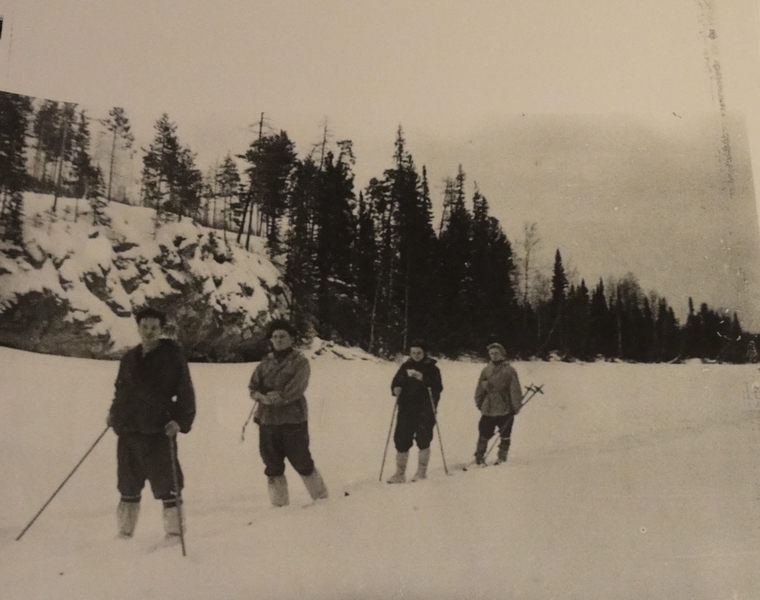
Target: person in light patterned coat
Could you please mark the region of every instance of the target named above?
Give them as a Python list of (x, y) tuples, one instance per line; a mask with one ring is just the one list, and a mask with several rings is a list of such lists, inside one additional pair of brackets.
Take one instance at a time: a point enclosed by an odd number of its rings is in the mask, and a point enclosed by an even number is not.
[(482, 415), (478, 425), (479, 437), (476, 445), (475, 458), (477, 464), (482, 465), (486, 463), (484, 458), (490, 438), (497, 432), (501, 436), (496, 464), (506, 461), (511, 440), (511, 434), (515, 417), (521, 408), (522, 400), (522, 390), (517, 372), (507, 361), (505, 348), (500, 343), (493, 343), (487, 346), (490, 361), (480, 374), (475, 393), (475, 402)]
[(309, 449), (308, 407), (305, 395), (310, 375), (309, 359), (293, 347), (296, 331), (286, 320), (275, 320), (269, 325), (268, 336), (272, 351), (264, 357), (252, 374), (248, 387), (251, 398), (257, 403), (254, 413), (254, 421), (259, 427), (259, 451), (265, 466), (264, 472), (268, 479), (268, 492), (271, 503), (277, 507), (289, 504), (287, 480), (285, 474), (285, 458), (289, 461), (294, 470), (301, 476), (308, 491), (313, 500), (328, 498), (328, 493), (324, 481), (315, 466)]

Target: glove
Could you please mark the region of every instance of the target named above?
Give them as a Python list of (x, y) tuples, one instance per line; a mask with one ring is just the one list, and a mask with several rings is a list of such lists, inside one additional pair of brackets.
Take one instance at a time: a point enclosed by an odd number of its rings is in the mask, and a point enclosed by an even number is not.
[(267, 399), (268, 401), (266, 394), (259, 391), (251, 393), (251, 398), (255, 401), (260, 403), (261, 404), (268, 404)]
[(392, 391), (393, 395), (393, 396), (397, 397), (401, 394), (402, 388), (397, 386), (398, 387), (394, 387)]
[(412, 369), (407, 369), (407, 375), (416, 379), (420, 381), (423, 381), (423, 374), (420, 372), (416, 370)]
[(176, 421), (172, 420), (165, 425), (165, 432), (167, 436), (172, 437), (176, 436), (180, 431), (180, 427)]

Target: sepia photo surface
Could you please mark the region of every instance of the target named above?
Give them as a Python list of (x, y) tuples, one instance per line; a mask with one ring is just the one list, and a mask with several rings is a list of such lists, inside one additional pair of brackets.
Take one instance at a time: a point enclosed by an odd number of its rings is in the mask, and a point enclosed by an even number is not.
[[(171, 2), (12, 0), (0, 5), (0, 589), (7, 598), (369, 598), (725, 598), (760, 597), (757, 459), (760, 410), (760, 235), (757, 170), (760, 166), (760, 33), (757, 3), (751, 0), (495, 1), (372, 0)], [(135, 317), (145, 306), (161, 310), (169, 319), (161, 335), (175, 341), (188, 363), (198, 412), (190, 430), (178, 434), (177, 451), (183, 477), (181, 545), (169, 534), (159, 492), (146, 481), (134, 535), (119, 539), (116, 433), (109, 417), (120, 367), (131, 349), (145, 343)], [(284, 507), (264, 463), (262, 413), (253, 371), (280, 352), (268, 339), (274, 318), (292, 323), (296, 350), (308, 365), (306, 441), (328, 495), (287, 458)], [(497, 393), (493, 370), (509, 362), (523, 402), (492, 416), (482, 398)], [(426, 358), (422, 401), (433, 420), (415, 422), (395, 385), (417, 377), (415, 348)], [(502, 421), (484, 439), (484, 418), (515, 413), (513, 426)], [(440, 399), (430, 378), (437, 368), (442, 381)]]

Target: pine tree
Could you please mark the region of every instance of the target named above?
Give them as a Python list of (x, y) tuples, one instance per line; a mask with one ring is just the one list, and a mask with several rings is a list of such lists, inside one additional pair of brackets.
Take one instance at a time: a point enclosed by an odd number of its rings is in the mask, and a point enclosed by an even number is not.
[(72, 141), (72, 145), (71, 176), (69, 182), (71, 189), (71, 193), (74, 198), (83, 198), (87, 197), (89, 187), (94, 185), (95, 173), (95, 168), (92, 163), (92, 159), (89, 152), (91, 140), (88, 123), (88, 119), (84, 110), (80, 111), (78, 121), (73, 132)]
[(120, 141), (124, 150), (130, 149), (134, 141), (134, 137), (131, 131), (131, 126), (124, 109), (120, 107), (113, 107), (109, 112), (109, 118), (101, 120), (101, 124), (112, 134), (111, 145), (109, 160), (109, 168), (106, 199), (109, 203), (112, 199), (112, 190), (115, 167), (117, 163), (117, 158), (118, 142)]
[(53, 191), (54, 196), (52, 210), (55, 213), (57, 209), (57, 204), (58, 198), (61, 193), (61, 183), (66, 180), (68, 170), (67, 163), (70, 163), (73, 153), (73, 131), (75, 124), (77, 104), (73, 103), (64, 103), (60, 116), (61, 122), (59, 134), (60, 136), (60, 144), (58, 153), (54, 186)]
[(58, 159), (60, 148), (62, 112), (58, 102), (50, 100), (43, 100), (40, 105), (35, 115), (32, 130), (32, 135), (35, 140), (35, 153), (33, 161), (32, 175), (37, 184), (35, 188), (39, 191), (52, 192), (55, 179), (55, 171), (53, 167)]
[[(245, 223), (246, 211), (249, 215), (249, 223), (246, 246), (248, 250), (253, 227), (253, 208), (258, 208), (267, 241), (267, 249), (271, 257), (280, 253), (280, 221), (288, 207), (288, 196), (290, 189), (290, 177), (296, 163), (295, 147), (284, 130), (279, 133), (259, 137), (241, 157), (249, 163), (249, 167), (245, 170), (249, 180), (249, 186), (242, 223)], [(242, 229), (237, 238), (241, 237)], [(262, 233), (258, 229), (257, 234)]]

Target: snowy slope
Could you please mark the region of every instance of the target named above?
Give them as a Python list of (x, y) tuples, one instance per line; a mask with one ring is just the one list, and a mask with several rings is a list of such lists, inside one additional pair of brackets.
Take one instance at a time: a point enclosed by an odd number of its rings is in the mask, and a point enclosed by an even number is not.
[(111, 222), (110, 227), (93, 226), (89, 205), (83, 200), (59, 198), (56, 214), (52, 214), (53, 196), (26, 192), (24, 202), (24, 233), (27, 255), (13, 260), (0, 253), (0, 314), (15, 304), (23, 294), (47, 291), (70, 306), (66, 319), (85, 323), (91, 336), (109, 336), (113, 343), (112, 354), (118, 355), (126, 348), (139, 342), (130, 312), (152, 300), (179, 295), (186, 304), (193, 301), (183, 286), (197, 284), (193, 291), (199, 303), (225, 317), (227, 330), (236, 327), (237, 333), (260, 324), (273, 310), (279, 300), (272, 290), (281, 283), (279, 270), (266, 257), (261, 238), (252, 237), (250, 253), (234, 243), (234, 234), (228, 234), (229, 244), (224, 243), (223, 232), (195, 225), (189, 218), (162, 225), (156, 232), (154, 226), (155, 210), (112, 203), (104, 209)]
[[(757, 458), (760, 405), (752, 387), (760, 375), (752, 366), (516, 363), (523, 384), (544, 383), (546, 394), (531, 402), (517, 420), (508, 464), (463, 472), (453, 466), (469, 461), (474, 448), (478, 415), (470, 396), (482, 364), (440, 361), (445, 387), (440, 407), (441, 434), (451, 476), (445, 476), (437, 438), (428, 481), (392, 486), (377, 481), (393, 405), (388, 386), (397, 365), (339, 349), (311, 353), (313, 378), (308, 392), (313, 455), (332, 495), (327, 501), (305, 508), (308, 498), (298, 476), (288, 467), (292, 506), (277, 510), (269, 507), (254, 425), (240, 443), (241, 428), (251, 406), (245, 388), (254, 364), (191, 364), (200, 404), (194, 431), (180, 439), (180, 455), (186, 475), (187, 557), (177, 548), (150, 549), (161, 538), (160, 505), (146, 492), (135, 540), (115, 540), (115, 437), (110, 431), (21, 541), (14, 539), (103, 430), (117, 363), (39, 355), (0, 348), (0, 489), (0, 597), (10, 600), (78, 598), (117, 599), (421, 599), (588, 598), (760, 599), (760, 526)], [(393, 458), (392, 447), (385, 468), (389, 476)]]

